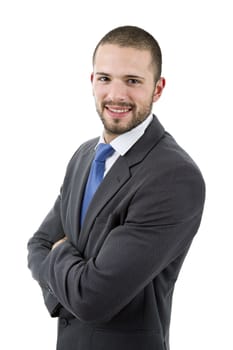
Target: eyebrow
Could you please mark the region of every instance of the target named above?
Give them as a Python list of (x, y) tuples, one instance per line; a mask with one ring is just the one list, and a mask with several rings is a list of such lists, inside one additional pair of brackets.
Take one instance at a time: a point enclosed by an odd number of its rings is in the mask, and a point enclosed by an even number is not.
[(110, 76), (110, 74), (103, 72), (97, 72), (94, 74), (99, 75)]
[[(145, 78), (141, 76), (128, 74), (123, 77), (128, 78), (138, 79), (145, 80)], [(110, 74), (103, 72), (97, 72), (94, 74), (99, 75), (101, 75), (109, 77), (111, 76)]]

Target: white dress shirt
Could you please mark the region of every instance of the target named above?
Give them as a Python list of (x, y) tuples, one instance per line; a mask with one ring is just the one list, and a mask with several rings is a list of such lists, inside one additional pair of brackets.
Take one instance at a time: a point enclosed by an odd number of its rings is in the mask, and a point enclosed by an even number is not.
[[(149, 125), (153, 119), (153, 115), (151, 113), (145, 120), (145, 121), (140, 124), (136, 127), (129, 131), (120, 135), (113, 140), (110, 144), (114, 149), (115, 151), (111, 157), (107, 158), (106, 162), (105, 163), (105, 168), (104, 177), (118, 158), (120, 156), (124, 156), (128, 151), (139, 139), (144, 133), (146, 129)], [(105, 141), (103, 135), (102, 135), (99, 140), (98, 144), (101, 143), (105, 143)]]

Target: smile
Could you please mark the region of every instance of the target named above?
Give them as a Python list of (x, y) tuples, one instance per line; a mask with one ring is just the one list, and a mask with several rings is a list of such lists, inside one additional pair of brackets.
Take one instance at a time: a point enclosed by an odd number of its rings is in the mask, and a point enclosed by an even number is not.
[(128, 108), (124, 107), (125, 108), (121, 107), (115, 107), (105, 106), (110, 112), (118, 114), (121, 114), (130, 112), (133, 109), (130, 107), (126, 107)]
[(125, 113), (129, 111), (131, 109), (116, 109), (108, 108), (111, 112), (118, 113)]

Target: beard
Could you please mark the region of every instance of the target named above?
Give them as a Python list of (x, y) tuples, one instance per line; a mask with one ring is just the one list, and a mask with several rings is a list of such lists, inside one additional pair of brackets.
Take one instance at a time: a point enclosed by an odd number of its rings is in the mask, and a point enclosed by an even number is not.
[[(102, 102), (100, 106), (96, 105), (96, 109), (102, 122), (104, 126), (105, 132), (110, 135), (118, 136), (131, 130), (136, 127), (140, 124), (151, 114), (153, 104), (153, 100), (151, 96), (150, 102), (139, 109), (133, 104), (128, 103), (124, 102), (116, 102), (110, 101), (112, 102), (106, 101)], [(132, 110), (130, 111), (131, 115), (130, 119), (126, 122), (124, 122), (124, 117), (114, 118), (110, 119), (104, 116), (105, 105), (111, 106), (118, 106), (123, 108), (128, 107)]]

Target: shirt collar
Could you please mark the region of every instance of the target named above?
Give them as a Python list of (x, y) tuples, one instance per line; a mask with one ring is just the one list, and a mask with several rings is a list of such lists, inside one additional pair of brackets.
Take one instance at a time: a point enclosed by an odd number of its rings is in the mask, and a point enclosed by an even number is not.
[[(139, 139), (144, 133), (146, 129), (149, 125), (153, 119), (153, 115), (151, 113), (143, 122), (136, 127), (129, 131), (120, 135), (117, 137), (111, 142), (110, 143), (111, 145), (115, 150), (117, 152), (122, 156), (124, 156), (128, 151)], [(99, 141), (97, 145), (100, 143), (105, 143), (105, 141), (103, 135), (101, 135)]]

